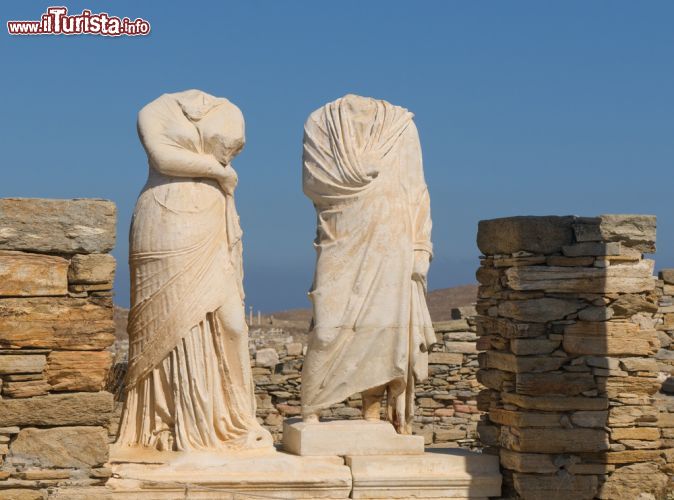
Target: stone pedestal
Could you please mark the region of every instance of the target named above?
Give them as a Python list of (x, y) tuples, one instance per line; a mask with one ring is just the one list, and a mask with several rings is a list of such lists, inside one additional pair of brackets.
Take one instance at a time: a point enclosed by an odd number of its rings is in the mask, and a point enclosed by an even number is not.
[(283, 448), (286, 452), (302, 456), (318, 456), (335, 455), (339, 456), (354, 455), (399, 455), (422, 454), (424, 450), (424, 440), (422, 436), (399, 435), (390, 423), (382, 421), (372, 422), (361, 420), (345, 421), (341, 420), (316, 423), (305, 423), (298, 419), (291, 419), (284, 422), (283, 439)]
[(353, 479), (351, 498), (357, 499), (452, 498), (479, 499), (501, 495), (501, 476), (499, 472), (499, 460), (497, 456), (480, 454), (460, 449), (436, 449), (431, 452), (418, 455), (401, 456), (397, 455), (381, 456), (363, 455), (346, 457), (346, 464), (350, 467)]
[(248, 498), (256, 495), (287, 499), (335, 499), (348, 498), (351, 490), (351, 472), (342, 459), (338, 457), (303, 458), (273, 451), (263, 452), (242, 452), (236, 455), (199, 452), (181, 453), (177, 452), (151, 453), (142, 454), (115, 451), (111, 459), (113, 477), (107, 484), (113, 498), (128, 499), (173, 499), (184, 498), (187, 492), (190, 499)]
[(343, 421), (330, 421), (310, 424), (294, 419), (284, 423), (283, 446), (285, 451), (303, 456), (322, 457), (332, 455), (342, 456), (352, 475), (351, 498), (372, 499), (400, 499), (404, 498), (427, 499), (451, 498), (480, 499), (501, 495), (501, 480), (498, 457), (456, 449), (434, 449), (424, 452), (424, 445), (422, 436), (405, 436), (397, 434), (389, 422)]
[[(112, 479), (107, 482), (107, 499), (219, 499), (228, 498), (327, 499), (357, 498), (362, 499), (463, 499), (480, 500), (501, 495), (501, 480), (498, 457), (457, 449), (434, 449), (424, 452), (423, 443), (419, 447), (417, 436), (400, 436), (385, 422), (374, 423), (354, 421), (305, 424), (296, 421), (286, 423), (288, 447), (311, 452), (309, 457), (274, 451), (249, 451), (236, 454), (197, 452), (184, 453), (147, 451), (113, 447), (111, 454)], [(399, 453), (393, 451), (397, 445)]]

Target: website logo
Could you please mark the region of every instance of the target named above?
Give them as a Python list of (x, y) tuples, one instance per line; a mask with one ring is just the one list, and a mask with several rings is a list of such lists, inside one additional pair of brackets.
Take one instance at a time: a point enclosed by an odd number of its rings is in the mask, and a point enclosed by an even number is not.
[(53, 6), (48, 8), (39, 20), (11, 20), (6, 22), (9, 35), (95, 35), (116, 37), (123, 36), (138, 36), (149, 35), (151, 28), (150, 24), (146, 19), (138, 18), (133, 20), (128, 17), (122, 17), (112, 16), (105, 12), (95, 13), (86, 9), (79, 14), (69, 15), (67, 7), (59, 6)]

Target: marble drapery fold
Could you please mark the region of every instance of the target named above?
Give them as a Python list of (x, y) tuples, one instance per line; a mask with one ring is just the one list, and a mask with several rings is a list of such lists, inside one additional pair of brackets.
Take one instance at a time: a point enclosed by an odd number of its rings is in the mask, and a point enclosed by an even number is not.
[(389, 418), (400, 433), (410, 433), (414, 407), (414, 381), (426, 379), (428, 370), (428, 347), (436, 340), (425, 300), (425, 284), (412, 279), (415, 251), (432, 253), (429, 194), (424, 179), (418, 135), (411, 112), (381, 100), (348, 95), (314, 111), (305, 124), (303, 167), (303, 191), (313, 202), (317, 212), (316, 269), (310, 297), (313, 303), (313, 324), (302, 374), (302, 403), (304, 412), (315, 412), (345, 399), (355, 393), (381, 386), (387, 387)]
[(249, 359), (247, 330), (243, 300), (241, 254), (241, 233), (232, 190), (226, 191), (220, 183), (232, 157), (243, 147), (243, 118), (238, 108), (227, 100), (194, 90), (161, 96), (140, 111), (138, 123), (139, 135), (148, 155), (150, 176), (136, 204), (130, 234), (131, 306), (129, 317), (129, 367), (125, 384), (127, 395), (117, 444), (143, 446), (164, 450), (222, 449), (271, 446), (271, 436), (256, 422), (254, 391)]

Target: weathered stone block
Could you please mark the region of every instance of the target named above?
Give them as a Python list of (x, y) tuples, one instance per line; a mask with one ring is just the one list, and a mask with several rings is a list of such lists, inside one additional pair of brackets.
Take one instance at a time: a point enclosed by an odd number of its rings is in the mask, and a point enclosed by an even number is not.
[(85, 468), (103, 465), (108, 459), (108, 437), (107, 430), (102, 427), (76, 426), (78, 427), (60, 427), (49, 429), (26, 428), (21, 430), (11, 446), (11, 454), (14, 462), (24, 461), (32, 465), (38, 465), (44, 467), (77, 468)]
[(492, 422), (507, 426), (520, 428), (523, 427), (561, 427), (560, 420), (563, 414), (553, 413), (545, 413), (527, 412), (507, 410), (499, 408), (494, 408), (489, 411), (489, 418)]
[(658, 421), (658, 409), (653, 406), (633, 406), (615, 406), (610, 408), (608, 420), (607, 422), (609, 426), (623, 426), (632, 425), (638, 423), (652, 423)]
[(16, 474), (19, 478), (23, 480), (34, 481), (44, 480), (61, 479), (69, 479), (71, 476), (72, 470), (56, 470), (52, 469), (48, 470), (40, 469), (32, 469), (20, 472)]
[(551, 254), (559, 252), (563, 246), (573, 243), (574, 237), (572, 225), (576, 218), (569, 216), (565, 217), (547, 216), (540, 217), (532, 216), (521, 216), (479, 221), (478, 225), (477, 246), (484, 255), (503, 254), (511, 254), (522, 251), (540, 254)]
[(660, 439), (660, 429), (653, 427), (619, 427), (611, 430), (611, 438), (614, 440), (649, 440), (651, 441)]
[(611, 303), (611, 308), (614, 313), (614, 317), (619, 318), (628, 318), (640, 312), (653, 313), (657, 312), (658, 306), (652, 295), (645, 297), (642, 295), (628, 294), (624, 294), (619, 296), (616, 300)]
[(672, 285), (674, 285), (674, 269), (664, 269), (659, 272), (659, 279), (663, 280), (665, 284)]
[(643, 372), (658, 372), (658, 365), (656, 360), (652, 358), (642, 358), (639, 357), (635, 358), (620, 358), (620, 364), (623, 370), (630, 372), (636, 371)]
[(298, 342), (294, 342), (286, 345), (286, 349), (288, 356), (298, 356), (302, 355), (303, 350), (303, 346), (302, 343)]
[(629, 377), (608, 377), (603, 380), (598, 376), (598, 387), (601, 392), (606, 392), (609, 398), (614, 398), (623, 393), (642, 395), (645, 394), (651, 395), (656, 393), (660, 388), (660, 383), (657, 378), (649, 377), (627, 376)]
[(50, 395), (25, 399), (0, 399), (0, 426), (52, 426), (75, 425), (108, 425), (113, 409), (113, 399), (111, 394), (106, 392), (97, 393), (71, 393), (59, 395)]
[(72, 284), (96, 284), (113, 283), (116, 264), (115, 258), (109, 254), (77, 254), (72, 257), (68, 271), (68, 281)]
[(534, 396), (552, 395), (575, 396), (587, 391), (594, 389), (597, 387), (593, 376), (587, 373), (537, 373), (535, 374), (518, 374), (516, 377), (516, 391), (520, 394)]
[(618, 215), (610, 214), (592, 218), (581, 218), (574, 225), (574, 230), (577, 241), (619, 241), (629, 247), (637, 249), (644, 253), (654, 253), (656, 237), (656, 217), (651, 215)]
[(114, 333), (113, 308), (101, 306), (85, 299), (61, 298), (17, 298), (0, 300), (0, 348), (52, 348), (75, 350), (98, 350), (106, 348), (114, 342)]
[(41, 490), (32, 489), (28, 489), (25, 487), (20, 487), (16, 488), (4, 488), (0, 491), (2, 494), (2, 500), (44, 500), (44, 495)]
[(255, 359), (256, 365), (259, 366), (273, 367), (279, 363), (279, 357), (277, 351), (273, 348), (264, 348), (257, 351)]
[(593, 266), (595, 260), (594, 257), (577, 257), (555, 256), (550, 256), (545, 260), (548, 266), (580, 267)]
[(653, 267), (653, 261), (642, 261), (636, 264), (615, 266), (605, 268), (583, 267), (565, 267), (527, 266), (508, 269), (505, 273), (506, 280), (509, 287), (515, 290), (526, 291), (542, 290), (548, 293), (637, 293), (653, 290), (655, 286), (655, 280), (652, 275)]
[(49, 383), (54, 391), (98, 391), (102, 390), (109, 370), (112, 363), (112, 354), (108, 351), (96, 351), (92, 352), (82, 351), (54, 351), (48, 356), (46, 376)]
[(433, 352), (429, 354), (429, 364), (457, 365), (461, 365), (463, 362), (463, 355), (459, 353)]
[(114, 246), (115, 238), (116, 208), (114, 203), (106, 200), (92, 199), (59, 200), (51, 199), (7, 198), (0, 200), (0, 249), (30, 251), (45, 253), (67, 254), (82, 253), (108, 253)]
[(0, 375), (34, 373), (41, 373), (45, 367), (46, 361), (46, 357), (42, 355), (16, 354), (17, 355), (0, 355)]
[(613, 242), (609, 243), (599, 242), (583, 242), (565, 246), (562, 249), (563, 254), (568, 257), (601, 256), (616, 256), (621, 254), (621, 247), (620, 242)]
[(547, 298), (510, 301), (503, 301), (498, 306), (498, 315), (524, 322), (535, 323), (543, 323), (551, 321), (564, 319), (567, 316), (576, 312), (582, 308), (584, 304), (579, 300)]
[(483, 446), (498, 446), (500, 430), (498, 426), (491, 425), (483, 421), (479, 421), (476, 427), (476, 431), (480, 441)]
[(640, 330), (639, 325), (633, 323), (613, 321), (605, 322), (586, 322), (580, 321), (566, 327), (563, 340), (563, 346), (565, 351), (572, 354), (599, 355), (653, 355), (660, 345), (656, 330)]
[(484, 367), (501, 370), (514, 373), (537, 373), (557, 370), (566, 362), (566, 358), (543, 356), (517, 356), (511, 353), (495, 351), (488, 351), (480, 355), (484, 360)]
[(471, 318), (477, 315), (476, 309), (474, 305), (467, 306), (463, 306), (452, 308), (451, 315), (452, 319), (460, 319)]
[(627, 464), (639, 462), (648, 462), (661, 460), (666, 457), (667, 450), (627, 450), (623, 451), (615, 451), (605, 452), (597, 456), (597, 460), (607, 464)]
[(467, 431), (464, 429), (454, 428), (456, 429), (441, 429), (434, 431), (434, 442), (445, 442), (458, 440), (467, 438)]
[(660, 428), (674, 428), (674, 413), (660, 413), (657, 419), (659, 429)]
[(580, 310), (578, 314), (579, 320), (584, 321), (599, 322), (606, 321), (610, 320), (613, 316), (613, 311), (610, 307), (598, 306), (592, 306)]
[(567, 500), (571, 499), (576, 500), (588, 500), (593, 499), (598, 488), (598, 480), (596, 476), (572, 475), (567, 473), (552, 475), (527, 474), (513, 473), (513, 479), (515, 488), (523, 500)]
[(613, 472), (602, 486), (596, 498), (610, 500), (616, 499), (641, 498), (663, 498), (667, 487), (668, 481), (667, 475), (660, 471), (657, 464), (649, 463), (640, 463), (618, 468)]
[(494, 318), (486, 316), (478, 316), (476, 319), (478, 334), (482, 335), (491, 334), (497, 334), (505, 338), (528, 338), (537, 337), (544, 334), (546, 330), (545, 325), (538, 323), (519, 323), (503, 318)]
[(515, 451), (535, 453), (576, 453), (601, 451), (609, 449), (608, 434), (602, 429), (580, 428), (576, 429), (550, 428), (531, 428), (519, 428), (516, 434), (501, 432), (501, 441), (502, 445)]
[(49, 392), (50, 386), (43, 378), (42, 380), (20, 381), (7, 381), (2, 384), (2, 392), (3, 396), (11, 398), (25, 398), (45, 395)]
[(448, 353), (475, 354), (478, 352), (475, 342), (459, 342), (451, 341), (445, 343), (445, 348)]
[(518, 266), (538, 265), (546, 262), (546, 257), (541, 255), (536, 255), (532, 256), (528, 256), (507, 258), (494, 258), (494, 267), (498, 268)]
[(554, 455), (523, 453), (505, 449), (500, 449), (500, 458), (502, 467), (519, 472), (540, 474), (555, 473), (560, 469), (554, 462)]
[(561, 341), (545, 338), (538, 338), (534, 339), (513, 339), (510, 343), (510, 348), (513, 353), (517, 355), (549, 354), (559, 347)]
[(512, 381), (514, 378), (512, 374), (504, 371), (492, 369), (483, 369), (478, 371), (476, 377), (478, 381), (486, 387), (499, 391), (503, 388), (503, 383)]
[(608, 409), (608, 399), (604, 397), (585, 397), (573, 396), (569, 397), (557, 396), (542, 396), (536, 397), (520, 395), (512, 393), (502, 393), (503, 401), (517, 406), (521, 408), (533, 410), (546, 411), (603, 410)]
[(62, 257), (9, 251), (0, 251), (0, 296), (52, 296), (67, 295), (67, 277), (68, 261)]
[(607, 425), (608, 411), (578, 411), (571, 414), (570, 419), (573, 425), (579, 427), (599, 428), (603, 428)]

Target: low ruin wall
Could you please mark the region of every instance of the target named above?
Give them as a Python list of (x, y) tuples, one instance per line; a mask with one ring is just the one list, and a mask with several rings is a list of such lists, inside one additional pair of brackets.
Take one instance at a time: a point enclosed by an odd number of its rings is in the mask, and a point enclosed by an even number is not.
[[(477, 275), (480, 285), (478, 306), (452, 310), (452, 320), (434, 324), (438, 342), (431, 347), (429, 379), (417, 387), (417, 410), (413, 431), (424, 436), (427, 445), (466, 447), (500, 455), (506, 495), (526, 499), (665, 498), (674, 468), (674, 395), (674, 383), (667, 380), (674, 369), (674, 270), (663, 270), (655, 280), (652, 262), (642, 256), (655, 250), (655, 219), (647, 216), (607, 216), (596, 218), (560, 217), (524, 217), (482, 222), (477, 239), (483, 255)], [(108, 253), (114, 245), (115, 206), (103, 200), (44, 200), (0, 199), (0, 497), (34, 499), (66, 493), (60, 498), (78, 498), (76, 493), (104, 484), (111, 472), (107, 469), (108, 447), (116, 432), (115, 415), (122, 408), (103, 387), (114, 390), (123, 375), (123, 361), (109, 378), (114, 337), (112, 290), (115, 261)], [(307, 333), (295, 336), (281, 330), (251, 328), (250, 348), (260, 420), (279, 440), (283, 419), (300, 415), (300, 377)], [(361, 418), (359, 396), (324, 411), (325, 418)]]
[(483, 255), (477, 276), (481, 285), (477, 304), (480, 355), (479, 380), (489, 388), (481, 398), (490, 423), (479, 428), (482, 442), (500, 455), (505, 494), (527, 499), (573, 499), (663, 498), (674, 461), (674, 450), (659, 424), (662, 420), (654, 403), (661, 384), (656, 358), (661, 342), (658, 333), (658, 301), (652, 261), (643, 258), (643, 254), (655, 252), (655, 216), (605, 216), (594, 218), (562, 217), (523, 217), (481, 221), (477, 241)]
[[(659, 392), (655, 394), (655, 406), (659, 409), (658, 426), (661, 431), (661, 438), (662, 448), (674, 448), (674, 302), (674, 269), (666, 269), (659, 272), (659, 279), (656, 285), (656, 292), (658, 299), (658, 309), (655, 315), (656, 323), (660, 345), (655, 357), (658, 365), (659, 375), (659, 381), (663, 383)], [(668, 490), (670, 497), (674, 497), (674, 464), (669, 464), (666, 470), (670, 477), (670, 484)]]
[(113, 406), (112, 395), (102, 390), (113, 358), (107, 349), (114, 340), (112, 292), (115, 261), (108, 253), (115, 244), (116, 205), (108, 201), (87, 199), (73, 200), (0, 199), (0, 498), (43, 499), (50, 489), (53, 494), (58, 487), (77, 487), (104, 484), (111, 473), (107, 467), (109, 438), (108, 426)]
[[(476, 430), (480, 415), (477, 405), (477, 396), (482, 388), (476, 378), (478, 364), (476, 344), (475, 311), (473, 307), (452, 309), (452, 320), (434, 324), (438, 342), (432, 346), (429, 358), (429, 379), (416, 387), (416, 413), (413, 433), (423, 435), (427, 445), (455, 446), (474, 449), (479, 447)], [(271, 334), (251, 328), (251, 354), (258, 409), (257, 414), (259, 419), (273, 434), (276, 442), (280, 442), (284, 418), (300, 416), (300, 379), (304, 353), (306, 349), (306, 336), (289, 337), (281, 328)], [(322, 412), (322, 418), (347, 419), (362, 418), (360, 394), (351, 398)]]

